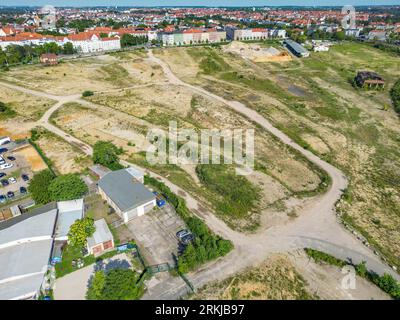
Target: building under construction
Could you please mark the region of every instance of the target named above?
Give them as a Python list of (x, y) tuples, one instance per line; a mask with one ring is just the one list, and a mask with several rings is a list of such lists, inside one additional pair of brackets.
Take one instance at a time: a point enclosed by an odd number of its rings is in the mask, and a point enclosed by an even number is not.
[(355, 78), (355, 81), (358, 86), (363, 88), (374, 89), (383, 89), (385, 86), (385, 81), (381, 76), (374, 72), (366, 71), (360, 71)]

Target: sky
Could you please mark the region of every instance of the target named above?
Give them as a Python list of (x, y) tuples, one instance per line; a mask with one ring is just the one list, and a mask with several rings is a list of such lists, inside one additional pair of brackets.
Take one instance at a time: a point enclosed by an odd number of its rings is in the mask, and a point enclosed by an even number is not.
[(318, 6), (330, 6), (353, 5), (387, 5), (400, 4), (400, 0), (210, 0), (128, 0), (0, 0), (0, 6), (40, 6), (48, 4), (48, 5), (61, 6), (280, 6), (289, 5)]

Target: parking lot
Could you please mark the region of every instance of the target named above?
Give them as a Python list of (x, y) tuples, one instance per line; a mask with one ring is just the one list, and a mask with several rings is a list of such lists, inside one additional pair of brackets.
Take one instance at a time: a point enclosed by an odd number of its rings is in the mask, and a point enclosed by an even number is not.
[[(0, 169), (0, 194), (0, 203), (4, 204), (4, 203), (12, 201), (27, 195), (22, 191), (27, 191), (29, 180), (24, 180), (21, 176), (26, 175), (29, 179), (33, 177), (32, 162), (32, 158), (31, 154), (33, 155), (37, 154), (37, 157), (43, 162), (32, 146), (28, 144), (22, 144), (11, 143), (0, 146), (0, 155), (7, 164), (12, 164), (12, 167), (4, 169)], [(40, 169), (44, 166), (41, 164)], [(12, 197), (11, 191), (14, 195)]]
[(149, 265), (165, 263), (168, 262), (172, 267), (175, 263), (173, 254), (177, 255), (179, 242), (176, 236), (177, 232), (185, 228), (185, 224), (176, 213), (173, 207), (167, 203), (164, 207), (156, 209), (127, 223), (127, 227), (132, 233), (140, 248), (141, 254)]

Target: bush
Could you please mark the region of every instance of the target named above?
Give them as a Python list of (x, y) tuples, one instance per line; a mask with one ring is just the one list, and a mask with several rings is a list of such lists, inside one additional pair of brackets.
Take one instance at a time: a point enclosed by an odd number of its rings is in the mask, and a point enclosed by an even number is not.
[(94, 144), (93, 150), (93, 162), (96, 164), (100, 164), (114, 171), (121, 169), (124, 167), (119, 163), (119, 155), (123, 153), (122, 149), (115, 146), (112, 142), (106, 141), (99, 141)]
[(92, 236), (95, 231), (94, 222), (93, 218), (86, 217), (85, 218), (77, 220), (72, 224), (68, 233), (68, 239), (71, 246), (76, 247), (82, 248), (86, 245), (88, 237)]
[(397, 113), (400, 113), (400, 78), (394, 85), (391, 90), (390, 93), (392, 101), (394, 108)]
[(92, 96), (94, 95), (93, 91), (86, 90), (88, 91), (84, 91), (82, 94), (83, 97), (87, 97)]
[(184, 221), (195, 237), (195, 239), (193, 243), (187, 246), (183, 254), (178, 259), (178, 271), (181, 273), (186, 273), (197, 268), (199, 266), (204, 263), (225, 255), (230, 252), (233, 248), (232, 242), (212, 233), (205, 223), (200, 219), (192, 215), (186, 205), (185, 200), (177, 196), (163, 183), (149, 176), (145, 176), (145, 183), (154, 186), (156, 189), (167, 197), (169, 202), (173, 205), (177, 213), (182, 219)]
[(4, 103), (0, 101), (0, 119), (8, 118), (13, 117), (16, 115), (16, 112), (9, 107), (9, 106)]
[(94, 276), (88, 289), (86, 296), (88, 300), (138, 300), (144, 292), (142, 283), (138, 274), (130, 269), (114, 269), (107, 272), (101, 271), (97, 271)]
[(50, 196), (53, 201), (63, 201), (76, 199), (80, 198), (88, 191), (88, 187), (80, 177), (79, 175), (75, 174), (67, 174), (59, 176), (52, 180), (48, 188), (48, 192), (50, 193)]
[(52, 200), (50, 193), (49, 194), (48, 189), (51, 183), (55, 178), (54, 174), (50, 170), (46, 169), (46, 170), (41, 171), (35, 175), (33, 177), (30, 181), (28, 187), (29, 192), (33, 200), (38, 204), (45, 204), (51, 202)]

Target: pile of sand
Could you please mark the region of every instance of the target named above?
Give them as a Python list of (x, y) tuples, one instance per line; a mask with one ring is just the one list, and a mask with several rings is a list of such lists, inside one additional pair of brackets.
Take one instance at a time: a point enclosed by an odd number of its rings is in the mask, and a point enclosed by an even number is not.
[(291, 61), (291, 56), (285, 51), (281, 51), (276, 48), (272, 47), (262, 47), (257, 44), (249, 44), (237, 41), (234, 41), (227, 45), (223, 48), (224, 52), (232, 53), (240, 55), (242, 58), (250, 60), (254, 62), (283, 61)]

